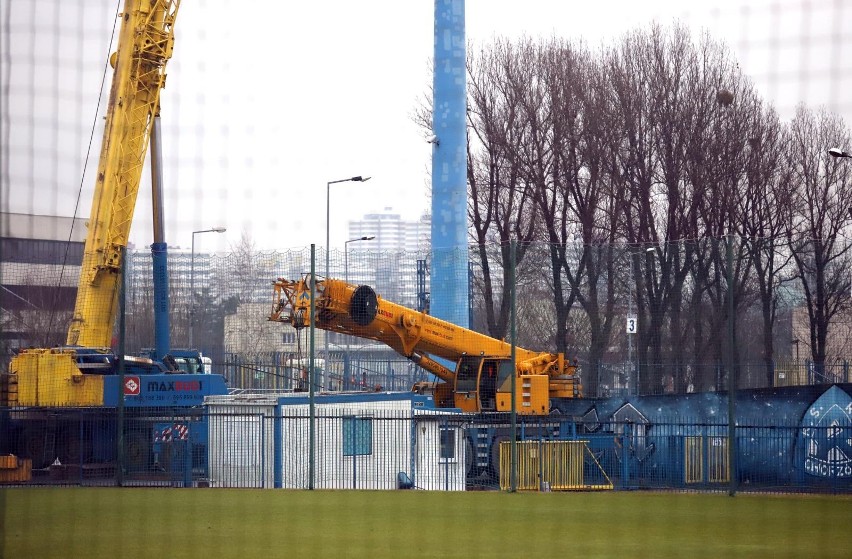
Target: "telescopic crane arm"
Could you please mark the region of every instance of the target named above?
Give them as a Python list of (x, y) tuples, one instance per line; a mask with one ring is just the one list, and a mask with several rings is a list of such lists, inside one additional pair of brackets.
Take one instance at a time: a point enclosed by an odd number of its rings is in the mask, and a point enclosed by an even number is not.
[(173, 52), (175, 20), (180, 0), (125, 0), (117, 52), (109, 59), (115, 70), (106, 115), (106, 120), (74, 314), (67, 336), (67, 345), (89, 347), (109, 347), (117, 308), (122, 252), (127, 245), (154, 117), (158, 110), (160, 93), (166, 80), (165, 67)]
[(39, 406), (77, 406), (104, 405), (103, 372), (112, 370), (110, 347), (117, 310), (122, 260), (126, 248), (154, 118), (158, 111), (160, 94), (166, 80), (165, 67), (172, 54), (174, 39), (174, 23), (181, 0), (125, 0), (117, 50), (110, 58), (114, 71), (96, 180), (74, 312), (67, 336), (67, 347), (25, 349), (13, 358), (3, 381), (5, 397), (0, 397), (4, 405)]
[[(553, 397), (576, 397), (581, 394), (575, 368), (561, 353), (536, 352), (516, 347), (516, 367), (512, 367), (510, 344), (382, 299), (368, 285), (354, 286), (338, 279), (316, 280), (316, 309), (315, 326), (325, 330), (382, 342), (441, 379), (443, 387), (436, 391), (436, 400), (443, 404), (458, 407), (465, 411), (509, 411), (512, 378), (517, 384), (516, 406), (518, 413), (545, 414), (549, 411), (549, 399)], [(310, 325), (310, 274), (294, 281), (281, 278), (274, 283), (273, 310), (268, 320), (288, 323), (298, 329)], [(434, 358), (440, 358), (455, 363), (455, 370), (450, 370)]]

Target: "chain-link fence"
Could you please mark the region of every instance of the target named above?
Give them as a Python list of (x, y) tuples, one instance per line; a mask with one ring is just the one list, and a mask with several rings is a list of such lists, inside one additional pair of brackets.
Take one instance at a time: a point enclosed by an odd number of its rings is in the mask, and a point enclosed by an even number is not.
[[(849, 491), (849, 443), (851, 404), (846, 345), (850, 283), (838, 260), (816, 275), (794, 263), (807, 257), (780, 247), (776, 272), (762, 280), (749, 240), (726, 238), (648, 246), (525, 245), (514, 269), (501, 245), (471, 248), (465, 273), (471, 328), (448, 325), (429, 316), (429, 256), (359, 250), (330, 254), (328, 280), (309, 250), (215, 254), (171, 254), (168, 259), (169, 353), (161, 369), (140, 372), (130, 366), (147, 362), (156, 343), (152, 262), (148, 252), (129, 252), (125, 286), (111, 352), (139, 356), (127, 364), (121, 387), (107, 351), (104, 363), (77, 357), (79, 370), (103, 383), (99, 402), (27, 401), (29, 393), (44, 398), (46, 378), (4, 376), (3, 451), (12, 454), (3, 478), (9, 482), (343, 488), (528, 489), (684, 488)], [(4, 282), (16, 296), (3, 298), (6, 365), (22, 348), (59, 346), (73, 314), (64, 300), (74, 297), (62, 266), (23, 256), (3, 265)], [(513, 409), (501, 361), (511, 358), (512, 342), (522, 375)], [(535, 378), (557, 367), (561, 353), (574, 385), (556, 374), (541, 390)], [(737, 405), (731, 410), (727, 396), (732, 378), (736, 379)], [(311, 308), (308, 278), (313, 267), (318, 277)], [(730, 417), (735, 417), (736, 446), (728, 445)], [(822, 276), (822, 304), (810, 286)], [(387, 411), (402, 396), (409, 408)], [(287, 319), (268, 320), (279, 311), (288, 311)], [(315, 395), (317, 408), (311, 415), (307, 400)]]
[[(732, 238), (732, 268), (728, 267), (726, 238), (655, 245), (604, 245), (591, 247), (578, 243), (553, 251), (548, 244), (531, 244), (519, 252), (516, 277), (517, 345), (531, 350), (563, 352), (578, 362), (586, 396), (701, 392), (727, 389), (729, 369), (737, 367), (739, 389), (848, 381), (850, 286), (845, 246), (839, 251), (844, 257), (828, 263), (818, 275), (831, 281), (815, 287), (817, 273), (797, 268), (789, 250), (777, 246), (771, 274), (753, 264), (766, 243)], [(193, 272), (184, 253), (170, 257), (169, 315), (172, 346), (185, 347), (194, 336), (198, 346), (238, 388), (292, 388), (299, 380), (291, 363), (308, 358), (307, 332), (268, 322), (272, 304), (272, 281), (281, 277), (296, 281), (311, 270), (308, 249), (296, 252), (196, 254)], [(323, 389), (383, 386), (398, 389), (424, 379), (399, 354), (372, 340), (317, 330), (315, 344), (328, 374)], [(428, 282), (417, 282), (428, 270), (417, 266), (430, 260), (423, 254), (353, 250), (347, 256), (331, 251), (329, 277), (346, 278), (351, 285), (368, 285), (383, 299), (418, 312), (429, 298)], [(471, 329), (497, 339), (509, 339), (508, 269), (499, 245), (470, 250), (467, 291)], [(131, 253), (127, 305), (127, 350), (133, 354), (154, 346), (153, 290), (148, 253)], [(320, 264), (315, 273), (326, 276)]]
[[(754, 264), (765, 244), (732, 238), (732, 255), (726, 255), (728, 239), (708, 239), (656, 245), (570, 245), (555, 252), (549, 244), (531, 244), (520, 250), (516, 274), (517, 346), (535, 351), (562, 352), (577, 363), (585, 396), (706, 392), (727, 389), (729, 371), (736, 368), (739, 389), (849, 382), (850, 278), (845, 246), (836, 252), (842, 255), (817, 271), (794, 264), (808, 256), (807, 250), (795, 253), (779, 245), (771, 274)], [(189, 348), (190, 338), (234, 388), (296, 389), (309, 348), (307, 328), (299, 330), (267, 320), (272, 312), (273, 282), (280, 277), (297, 281), (310, 271), (310, 252), (306, 249), (296, 251), (189, 255), (181, 252), (169, 254), (168, 316), (171, 348)], [(36, 265), (25, 260), (4, 263), (4, 284), (12, 291), (3, 298), (4, 366), (15, 349), (63, 344), (71, 314), (77, 266)], [(401, 354), (370, 336), (359, 337), (318, 329), (315, 335), (316, 359), (324, 372), (322, 389), (384, 388), (398, 390), (428, 379)], [(328, 276), (371, 287), (377, 296), (417, 313), (429, 304), (428, 255), (418, 253), (350, 250), (347, 255), (332, 250)], [(470, 249), (465, 290), (470, 310), (470, 329), (495, 339), (509, 339), (510, 299), (506, 285), (508, 271), (500, 245)], [(125, 352), (140, 356), (155, 346), (154, 292), (150, 253), (138, 251), (128, 253)], [(326, 276), (322, 265), (315, 266), (318, 277)]]

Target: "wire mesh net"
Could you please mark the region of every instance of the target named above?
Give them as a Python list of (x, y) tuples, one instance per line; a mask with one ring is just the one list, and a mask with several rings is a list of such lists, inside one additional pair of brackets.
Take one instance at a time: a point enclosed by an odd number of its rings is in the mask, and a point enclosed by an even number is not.
[[(336, 4), (337, 18), (284, 3), (184, 2), (163, 99), (166, 268), (157, 268), (147, 247), (154, 237), (147, 196), (141, 196), (132, 231), (84, 256), (83, 238), (111, 71), (108, 64), (121, 2), (40, 1), (2, 4), (2, 153), (0, 330), (0, 482), (290, 488), (475, 490), (706, 489), (849, 492), (852, 478), (850, 344), (852, 172), (848, 155), (852, 117), (849, 4), (790, 1), (661, 9), (669, 25), (636, 25), (627, 6), (600, 17), (614, 33), (598, 49), (570, 38), (514, 36), (484, 41), (474, 18), (468, 72), (466, 229), (473, 245), (459, 248), (429, 247), (433, 220), (441, 226), (446, 214), (402, 219), (389, 205), (412, 205), (406, 215), (423, 215), (410, 186), (425, 183), (424, 126), (434, 151), (442, 145), (431, 127), (431, 107), (410, 107), (429, 78), (408, 75), (411, 59), (364, 79), (364, 62), (402, 42), (410, 29), (351, 25), (366, 12), (386, 21), (374, 6)], [(295, 27), (322, 18), (324, 31), (351, 48), (299, 57), (282, 65), (310, 87), (280, 87), (282, 70), (267, 62), (266, 53), (302, 53), (325, 40), (317, 34), (301, 39)], [(534, 10), (470, 0), (477, 15), (502, 12), (519, 21)], [(378, 176), (327, 181), (323, 200), (316, 170), (338, 177), (370, 163)], [(244, 232), (238, 243), (227, 237), (195, 239), (215, 222)], [(377, 94), (404, 80), (410, 88), (394, 96)], [(547, 21), (588, 22), (573, 12)], [(327, 242), (312, 255), (307, 245), (325, 234)], [(354, 48), (381, 36), (367, 55)], [(394, 143), (411, 147), (404, 155), (391, 155)], [(504, 366), (513, 351), (521, 366)], [(396, 121), (379, 119), (394, 107)], [(299, 22), (282, 33), (281, 21)]]

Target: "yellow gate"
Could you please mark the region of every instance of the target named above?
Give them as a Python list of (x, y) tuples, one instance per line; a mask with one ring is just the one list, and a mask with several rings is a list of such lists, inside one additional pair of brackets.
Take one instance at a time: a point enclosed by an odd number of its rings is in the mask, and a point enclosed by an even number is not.
[[(518, 441), (517, 446), (517, 490), (540, 490), (544, 487), (554, 490), (572, 490), (613, 489), (613, 484), (598, 461), (588, 448), (587, 441)], [(510, 487), (511, 457), (511, 441), (502, 441), (500, 445), (500, 488), (507, 491)], [(585, 479), (586, 457), (588, 457), (590, 466), (599, 470), (607, 482), (602, 484), (586, 484)]]
[[(711, 436), (686, 436), (684, 445), (685, 453), (684, 459), (685, 477), (685, 483), (724, 483), (729, 481), (728, 442), (727, 437)], [(705, 464), (707, 471), (705, 480)], [(707, 445), (705, 452), (705, 440)]]

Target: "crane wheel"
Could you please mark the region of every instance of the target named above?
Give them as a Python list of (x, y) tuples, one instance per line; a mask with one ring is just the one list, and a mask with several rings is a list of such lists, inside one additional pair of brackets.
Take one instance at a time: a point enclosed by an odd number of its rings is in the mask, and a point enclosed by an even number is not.
[(374, 320), (377, 314), (377, 297), (375, 291), (370, 287), (366, 285), (358, 286), (351, 298), (349, 312), (350, 317), (358, 326), (367, 326)]
[(41, 469), (49, 466), (53, 459), (48, 457), (46, 450), (47, 440), (46, 428), (42, 425), (33, 425), (25, 428), (21, 436), (21, 453), (23, 458), (31, 458), (33, 469)]
[(80, 434), (78, 426), (73, 425), (62, 431), (57, 451), (61, 463), (66, 464), (82, 464), (91, 462), (93, 454), (93, 448), (91, 439), (87, 432)]
[(125, 442), (125, 454), (126, 466), (128, 470), (136, 472), (141, 471), (146, 471), (150, 465), (151, 461), (151, 448), (150, 435), (142, 432), (132, 432), (126, 435)]

